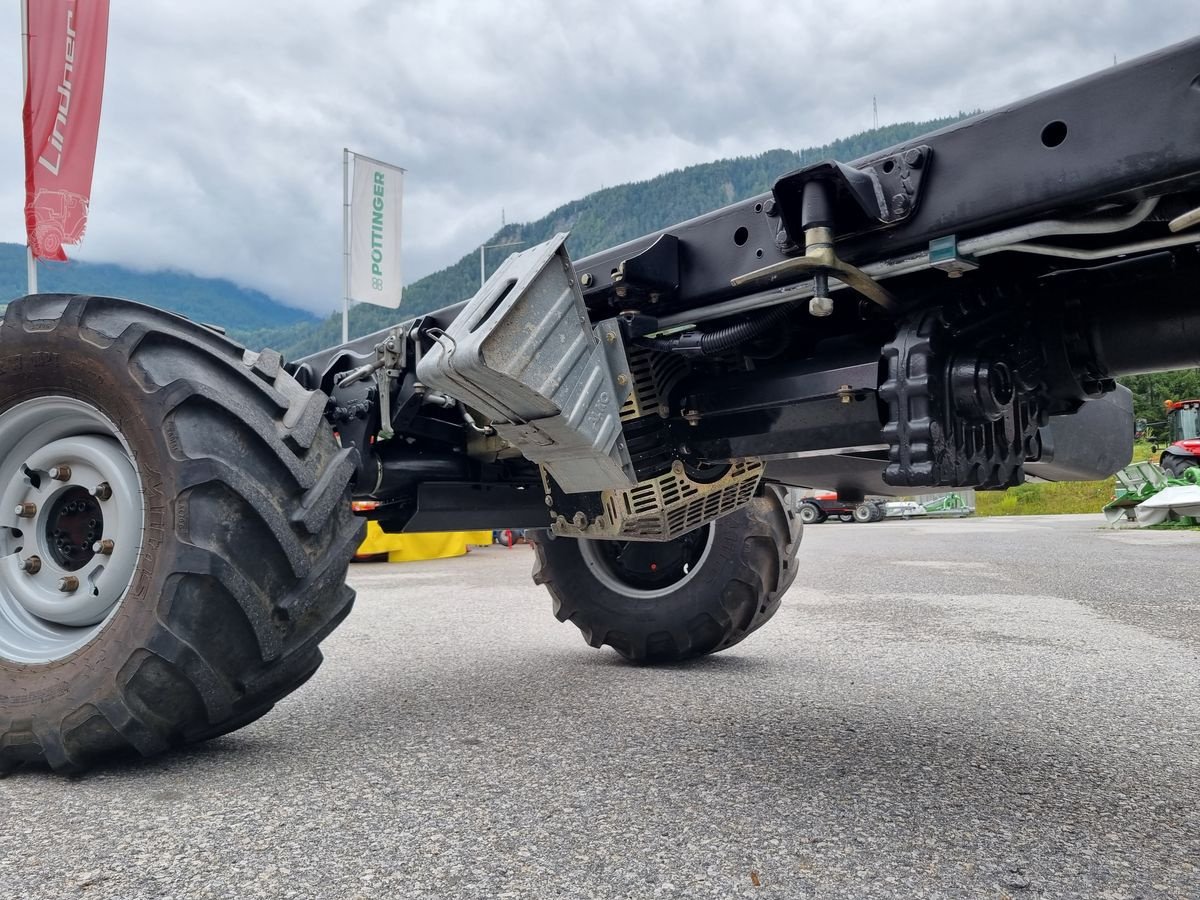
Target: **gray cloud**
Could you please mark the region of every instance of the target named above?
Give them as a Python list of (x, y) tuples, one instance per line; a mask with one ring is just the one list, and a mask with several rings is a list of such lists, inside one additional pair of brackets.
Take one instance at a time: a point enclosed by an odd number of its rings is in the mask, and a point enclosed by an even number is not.
[[(599, 188), (723, 156), (818, 144), (871, 126), (871, 98), (877, 96), (881, 122), (928, 118), (979, 107), (991, 108), (1189, 36), (1179, 27), (1195, 17), (1191, 2), (1030, 2), (911, 0), (905, 3), (719, 0), (612, 3), (534, 2), (358, 2), (210, 0), (202, 5), (120, 0), (112, 4), (108, 74), (88, 237), (75, 256), (147, 267), (176, 267), (257, 287), (299, 306), (323, 312), (338, 306), (341, 280), (341, 147), (406, 166), (405, 274), (410, 281), (458, 258), (496, 230), (502, 206), (510, 221), (536, 218), (559, 204)], [(0, 153), (0, 240), (23, 241), (18, 54), (0, 64), (0, 107), (14, 111)], [(4, 25), (15, 49), (19, 24), (12, 4)]]

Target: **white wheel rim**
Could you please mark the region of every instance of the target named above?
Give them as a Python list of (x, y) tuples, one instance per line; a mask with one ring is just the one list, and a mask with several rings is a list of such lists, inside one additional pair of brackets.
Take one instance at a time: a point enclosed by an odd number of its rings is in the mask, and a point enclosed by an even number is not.
[(600, 541), (584, 539), (579, 540), (580, 553), (586, 565), (595, 578), (608, 589), (625, 596), (648, 600), (660, 599), (674, 593), (696, 577), (711, 553), (714, 543), (717, 523), (713, 522), (706, 526), (708, 532), (705, 543), (700, 555), (681, 577), (668, 585), (653, 589), (639, 588), (629, 584), (614, 570), (610, 561), (599, 549)]
[(0, 415), (0, 658), (21, 663), (46, 663), (69, 655), (93, 639), (116, 611), (136, 572), (143, 532), (143, 497), (132, 453), (116, 426), (98, 409), (71, 397), (42, 397), (25, 401)]

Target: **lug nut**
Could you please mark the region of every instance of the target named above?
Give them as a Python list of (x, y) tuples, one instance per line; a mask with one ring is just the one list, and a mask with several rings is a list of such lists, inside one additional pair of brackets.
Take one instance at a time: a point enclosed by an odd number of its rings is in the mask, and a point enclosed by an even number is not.
[(37, 514), (37, 507), (35, 503), (29, 501), (18, 504), (15, 509), (16, 516), (26, 518), (31, 518)]
[(108, 500), (112, 494), (111, 488), (108, 482), (102, 482), (91, 490), (90, 494), (100, 500)]
[(48, 472), (51, 479), (62, 481), (68, 481), (71, 477), (71, 469), (69, 465), (61, 463), (50, 468)]
[(109, 555), (112, 553), (115, 545), (112, 539), (103, 539), (96, 542), (92, 546), (93, 552), (98, 554)]
[(79, 585), (78, 577), (71, 575), (60, 578), (58, 586), (60, 591), (66, 593), (72, 592), (78, 589)]
[(41, 565), (41, 561), (39, 557), (35, 555), (31, 555), (20, 563), (20, 569), (28, 575), (33, 575), (40, 571)]

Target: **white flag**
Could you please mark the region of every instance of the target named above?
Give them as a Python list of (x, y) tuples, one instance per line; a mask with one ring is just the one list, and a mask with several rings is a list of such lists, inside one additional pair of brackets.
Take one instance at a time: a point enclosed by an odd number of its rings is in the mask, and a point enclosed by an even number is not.
[(391, 308), (399, 307), (401, 300), (401, 207), (404, 170), (363, 157), (355, 155), (350, 208), (350, 299)]

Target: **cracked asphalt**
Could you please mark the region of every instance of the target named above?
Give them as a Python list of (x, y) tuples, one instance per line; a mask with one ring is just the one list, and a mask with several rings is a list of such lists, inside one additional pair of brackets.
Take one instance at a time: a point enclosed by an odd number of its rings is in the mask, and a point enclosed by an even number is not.
[(1200, 889), (1200, 532), (1102, 531), (1099, 516), (813, 525), (805, 533), (800, 576), (773, 622), (729, 652), (671, 668), (636, 668), (584, 645), (574, 628), (552, 619), (548, 596), (529, 582), (529, 548), (487, 548), (452, 561), (352, 567), (357, 609), (325, 645), (327, 661), (314, 679), (265, 718), (233, 735), (164, 758), (115, 762), (75, 780), (26, 769), (0, 782), (0, 898), (334, 898), (965, 897), (1196, 898)]

